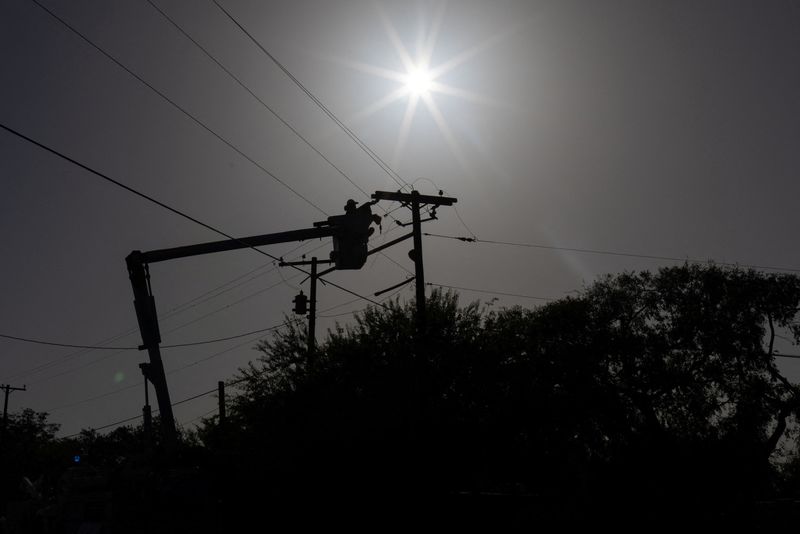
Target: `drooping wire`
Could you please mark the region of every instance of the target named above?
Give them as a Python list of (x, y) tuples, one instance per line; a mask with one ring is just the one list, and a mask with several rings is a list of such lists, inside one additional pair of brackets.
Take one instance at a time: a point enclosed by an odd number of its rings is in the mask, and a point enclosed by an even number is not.
[(0, 337), (22, 342), (42, 345), (72, 348), (76, 348), (98, 350), (117, 350), (121, 351), (132, 350), (138, 350), (138, 348), (134, 346), (127, 346), (123, 347), (115, 346), (96, 346), (55, 342), (51, 342), (47, 341), (4, 334), (0, 334)]
[[(165, 209), (229, 239), (245, 244), (239, 239), (234, 237), (183, 212), (169, 206), (114, 179), (81, 163), (76, 160), (41, 143), (1, 123), (0, 127), (15, 135), (24, 139), (47, 151), (80, 167), (89, 172), (155, 204)], [(371, 299), (357, 293), (331, 281), (326, 280), (326, 283), (340, 290), (361, 298), (374, 304), (379, 304)], [(255, 247), (246, 246), (258, 253), (277, 261), (279, 258)], [(306, 271), (296, 266), (291, 267), (307, 275), (311, 274)]]
[(467, 291), (490, 294), (538, 300), (551, 301), (557, 300), (557, 298), (536, 296), (513, 293), (495, 291), (480, 289), (457, 286), (434, 283), (429, 282), (425, 285), (451, 289)]
[[(80, 430), (82, 431), (58, 438), (64, 440), (72, 438), (81, 434), (85, 431), (96, 431), (101, 430), (122, 424), (142, 418), (142, 414), (121, 420), (98, 427), (87, 429)], [(217, 388), (198, 394), (189, 397), (173, 403), (170, 405), (173, 407), (180, 405), (213, 393), (218, 392)], [(152, 412), (155, 416), (159, 410), (157, 409)], [(141, 386), (142, 382), (138, 384), (134, 386)]]
[(246, 91), (268, 111), (326, 162), (339, 174), (344, 178), (369, 199), (369, 194), (348, 175), (319, 150), (305, 137), (295, 128), (253, 91), (238, 77), (226, 67), (218, 60), (203, 46), (183, 29), (178, 23), (151, 0), (145, 0), (157, 11), (182, 34), (188, 39), (213, 62), (236, 82), (241, 87)]
[(57, 20), (87, 43), (154, 92), (176, 109), (247, 160), (274, 180), (318, 211), (327, 216), (327, 212), (293, 188), (286, 182), (257, 162), (192, 114), (130, 69), (83, 34), (54, 12), (36, 0), (31, 0), (38, 6)]
[(212, 0), (217, 7), (282, 71), (296, 85), (347, 135), (355, 142), (358, 147), (369, 156), (398, 186), (402, 188), (409, 185), (398, 174), (348, 127), (320, 100), (272, 54), (228, 11), (216, 0)]
[(533, 248), (591, 254), (665, 261), (699, 263), (711, 264), (732, 267), (742, 267), (756, 269), (780, 271), (785, 272), (800, 273), (800, 269), (793, 268), (745, 264), (717, 261), (712, 259), (704, 260), (632, 253), (594, 249), (589, 249), (530, 243), (525, 243), (483, 239), (472, 237), (454, 236), (430, 233), (422, 233), (426, 236), (456, 240), (472, 243), (480, 243), (528, 248)]

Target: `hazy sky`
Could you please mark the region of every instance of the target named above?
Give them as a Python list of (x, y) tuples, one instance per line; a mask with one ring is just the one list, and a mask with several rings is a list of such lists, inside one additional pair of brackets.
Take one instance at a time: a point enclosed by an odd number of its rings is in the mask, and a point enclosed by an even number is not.
[[(481, 239), (800, 269), (800, 250), (795, 247), (800, 189), (800, 1), (648, 1), (289, 1), (219, 0), (234, 17), (407, 182), (428, 194), (442, 189), (458, 199), (458, 214)], [(41, 0), (42, 4), (203, 124), (310, 201), (303, 200), (97, 50), (31, 0), (2, 0), (0, 13), (1, 123), (228, 233), (243, 236), (303, 228), (342, 211), (346, 200), (367, 198), (262, 105), (145, 0)], [(3, 130), (0, 134), (1, 334), (74, 344), (133, 346), (140, 343), (124, 258), (130, 252), (217, 240), (217, 235), (117, 187)], [(267, 257), (246, 250), (153, 265), (152, 284), (159, 312), (170, 315), (160, 323), (165, 345), (230, 336), (279, 324), (303, 280), (290, 270), (276, 271)], [(49, 411), (65, 435), (140, 414), (144, 396), (138, 364), (147, 358), (145, 352), (76, 351), (0, 339), (0, 382), (29, 388), (11, 395), (10, 407)], [(397, 190), (397, 184), (343, 133), (212, 1), (152, 1), (364, 191)], [(424, 245), (427, 282), (557, 299), (604, 274), (675, 263), (648, 259), (463, 242), (429, 237)], [(211, 389), (255, 356), (254, 337), (163, 352), (173, 402)], [(408, 272), (379, 255), (360, 271), (334, 273), (329, 279), (366, 296), (403, 280)], [(385, 74), (405, 71), (401, 49), (415, 62), (428, 49), (431, 67), (443, 66), (428, 100), (409, 107), (409, 94), (390, 99), (405, 83)], [(469, 235), (452, 209), (443, 208), (424, 231), (457, 236)], [(176, 420), (186, 425), (215, 408), (211, 395), (175, 407)], [(319, 310), (353, 301), (353, 297), (328, 285), (319, 291)], [(412, 271), (408, 242), (387, 251), (391, 258)], [(496, 306), (541, 304), (539, 300), (500, 296)], [(291, 253), (291, 258), (323, 244), (314, 254), (326, 258), (330, 245), (317, 241)], [(792, 379), (800, 379), (800, 361), (784, 360), (781, 367)], [(319, 319), (318, 338), (336, 321), (348, 321), (346, 315)], [(363, 308), (363, 300), (330, 310), (327, 316)], [(497, 295), (463, 291), (462, 300), (488, 300)], [(387, 239), (399, 234), (388, 218), (382, 228)], [(270, 254), (284, 255), (296, 244), (269, 247)], [(205, 293), (235, 279), (230, 291)], [(414, 296), (411, 286), (398, 293), (404, 300)]]

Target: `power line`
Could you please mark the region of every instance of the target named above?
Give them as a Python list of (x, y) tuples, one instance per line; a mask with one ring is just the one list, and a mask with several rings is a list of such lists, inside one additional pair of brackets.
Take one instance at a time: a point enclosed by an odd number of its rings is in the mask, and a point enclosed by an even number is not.
[(118, 421), (98, 427), (90, 429), (83, 429), (80, 431), (61, 438), (59, 439), (65, 440), (77, 436), (81, 434), (86, 430), (91, 431), (96, 431), (101, 430), (122, 424), (128, 422), (139, 419), (143, 417), (142, 414), (131, 417)]
[[(228, 353), (238, 348), (264, 337), (260, 335), (236, 344), (228, 348), (182, 366), (171, 370), (166, 373), (168, 375), (174, 374), (193, 366)], [(272, 328), (273, 330), (278, 328), (284, 324), (280, 324)]]
[(216, 387), (214, 389), (186, 398), (176, 402), (172, 403), (171, 406), (174, 407), (207, 395), (218, 392)]
[(427, 283), (426, 285), (452, 289), (468, 291), (498, 295), (531, 299), (549, 301), (558, 300), (555, 298), (543, 297), (512, 293), (502, 292), (487, 290), (471, 288), (456, 286), (433, 283)]
[[(84, 350), (72, 353), (60, 358), (54, 359), (35, 367), (19, 373), (14, 376), (26, 376), (46, 370), (67, 360), (86, 353), (92, 350), (107, 348), (103, 345), (99, 346), (95, 345), (89, 346)], [(130, 349), (129, 347), (121, 347), (120, 350), (87, 363), (67, 370), (34, 382), (32, 383), (38, 383), (71, 373), (112, 357), (123, 352)], [(250, 297), (248, 296), (221, 308), (219, 308), (200, 317), (165, 332), (165, 334), (173, 332), (197, 322), (209, 316), (224, 310)], [(188, 309), (179, 310), (184, 304), (175, 308), (168, 313), (159, 318), (162, 319), (173, 316)], [(117, 339), (138, 331), (138, 328), (135, 328), (108, 339)], [(281, 284), (279, 283), (270, 286), (249, 296), (254, 296), (274, 287)], [(225, 284), (187, 302), (194, 302), (199, 298), (228, 284)], [(227, 291), (253, 280), (254, 277), (225, 290)], [(196, 303), (192, 307), (212, 298), (219, 296), (224, 292), (222, 292)], [(231, 337), (230, 339), (247, 336), (248, 333), (243, 334)], [(198, 342), (197, 344), (206, 344), (215, 340), (211, 340), (204, 342)], [(185, 344), (179, 344), (177, 345), (171, 345), (172, 347), (185, 346)], [(241, 276), (234, 279), (233, 281), (243, 278)]]
[[(242, 278), (267, 266), (266, 264), (245, 273), (174, 308), (165, 314), (158, 317), (162, 320), (173, 316), (221, 295), (226, 292), (236, 288), (277, 269), (276, 267), (240, 282), (216, 294), (196, 302), (199, 299)], [(47, 362), (16, 374), (12, 378), (31, 375), (46, 370), (67, 360), (105, 346), (87, 345), (87, 348)], [(227, 309), (248, 299), (280, 285), (282, 281), (250, 294), (238, 300), (216, 309), (201, 316), (164, 332), (165, 334), (174, 332)], [(31, 383), (36, 384), (75, 372), (110, 358), (129, 349), (129, 347), (125, 347), (113, 353), (84, 364), (44, 378)], [(138, 331), (138, 328), (134, 328), (107, 339), (109, 341), (124, 337)], [(304, 243), (290, 250), (287, 254), (292, 253), (308, 244)], [(251, 333), (246, 333), (224, 339), (233, 339), (246, 336)], [(312, 248), (309, 252), (316, 250), (325, 244)], [(362, 299), (360, 297), (348, 302), (355, 302)], [(210, 341), (198, 342), (195, 344), (206, 344)], [(171, 347), (187, 345), (168, 345), (167, 348)], [(272, 330), (272, 327), (264, 330)], [(188, 309), (187, 304), (191, 304)]]
[(138, 347), (95, 346), (75, 344), (71, 344), (55, 342), (51, 342), (29, 338), (14, 336), (6, 334), (0, 334), (0, 337), (23, 342), (43, 345), (73, 348), (89, 349), (96, 350), (118, 350), (122, 351), (127, 350), (138, 350)]
[(528, 243), (524, 243), (482, 239), (475, 237), (469, 237), (455, 236), (427, 233), (423, 235), (434, 237), (457, 240), (464, 242), (493, 244), (529, 248), (533, 248), (564, 251), (581, 253), (656, 260), (665, 261), (700, 263), (712, 264), (733, 267), (743, 267), (755, 269), (770, 270), (787, 272), (800, 273), (800, 269), (758, 265), (743, 264), (710, 260), (703, 260), (688, 258), (682, 258), (613, 251), (594, 249), (588, 249)]
[(48, 413), (76, 406), (118, 394), (136, 387), (141, 387), (144, 383), (142, 380), (135, 383), (101, 394), (70, 403), (71, 404), (61, 405), (47, 410)]
[[(72, 163), (79, 167), (147, 200), (212, 231), (227, 238), (241, 243), (241, 240), (230, 235), (161, 202), (124, 184), (69, 157), (5, 125), (0, 122), (0, 127), (19, 137), (20, 137), (43, 149)], [(357, 293), (331, 281), (325, 280), (326, 283), (336, 288), (377, 305), (380, 305), (373, 300)], [(264, 255), (274, 260), (279, 260), (279, 258), (255, 247), (248, 247), (260, 254)], [(307, 275), (311, 274), (306, 271), (296, 266), (291, 267)]]
[(193, 342), (178, 344), (166, 345), (162, 345), (161, 348), (174, 348), (194, 346), (217, 343), (230, 340), (237, 339), (259, 333), (262, 333), (273, 330), (280, 327), (282, 325), (277, 325), (240, 334), (197, 342)]
[[(65, 436), (59, 439), (68, 439), (81, 434), (84, 430), (95, 431), (101, 430), (142, 418), (144, 416), (140, 414), (121, 420), (98, 427), (87, 429)], [(217, 388), (189, 397), (173, 403), (170, 405), (173, 407), (210, 394), (217, 392)], [(158, 411), (157, 409), (153, 413), (154, 416)], [(141, 383), (135, 385), (140, 387)]]
[[(138, 346), (122, 347), (99, 346), (81, 345), (51, 342), (2, 334), (0, 334), (0, 337), (30, 343), (52, 346), (89, 349), (94, 350), (115, 350), (119, 351), (136, 350), (140, 350)], [(270, 327), (240, 334), (201, 341), (166, 345), (160, 345), (161, 349), (176, 348), (194, 346), (209, 344), (235, 339), (274, 329), (274, 327)]]
[(273, 55), (242, 25), (216, 0), (213, 0), (216, 5), (251, 41), (297, 85), (322, 111), (372, 159), (396, 184), (402, 188), (409, 185), (397, 173), (368, 146), (328, 108), (298, 79)]
[[(173, 316), (221, 295), (226, 292), (236, 288), (279, 268), (275, 267), (265, 272), (261, 273), (197, 302), (200, 299), (269, 265), (265, 264), (247, 272), (174, 308), (165, 314), (158, 317), (162, 320)], [(93, 350), (107, 348), (101, 343), (93, 345), (82, 345), (88, 348), (49, 361), (14, 375), (10, 379), (37, 373)], [(165, 334), (174, 332), (233, 306), (279, 285), (281, 285), (277, 283), (250, 294), (238, 300), (221, 307), (183, 324), (164, 332)], [(33, 382), (35, 384), (72, 373), (105, 360), (130, 349), (130, 347), (123, 347), (115, 352), (79, 366)], [(116, 340), (136, 332), (139, 328), (133, 328), (104, 340), (104, 342)], [(307, 245), (307, 242), (290, 249), (286, 254), (290, 254)], [(231, 337), (231, 339), (247, 336), (247, 333)], [(324, 246), (324, 244), (311, 249), (307, 254)], [(350, 302), (362, 299), (360, 297)], [(208, 342), (200, 342), (197, 344), (204, 344)], [(388, 230), (387, 234), (395, 229)]]
[(344, 178), (369, 199), (369, 194), (350, 177), (319, 150), (305, 137), (270, 106), (258, 96), (232, 72), (227, 68), (218, 60), (203, 46), (186, 32), (179, 24), (151, 0), (146, 0), (149, 4), (208, 57), (212, 61), (246, 91), (278, 120), (291, 131)]
[[(418, 182), (424, 180), (433, 185), (434, 189), (439, 191), (445, 194), (445, 195), (452, 196), (448, 191), (441, 187), (433, 180), (427, 177), (419, 177), (411, 183), (412, 188)], [(470, 228), (466, 223), (460, 214), (456, 205), (451, 206), (455, 213), (458, 219), (467, 232), (474, 238), (476, 235)]]
[[(349, 181), (364, 194), (368, 196), (365, 191), (352, 181), (353, 180), (327, 158), (318, 150), (294, 128), (253, 92), (237, 77), (228, 69), (217, 60), (211, 54), (186, 32), (171, 18), (162, 10), (156, 5), (152, 1), (148, 0), (152, 7), (153, 7), (208, 56), (213, 61), (228, 74), (241, 86), (246, 90), (268, 110), (274, 115), (300, 138), (311, 148), (316, 152), (338, 172)], [(85, 36), (79, 32), (73, 27), (50, 10), (34, 0), (35, 3), (79, 36), (85, 41), (109, 58), (126, 71), (181, 111), (190, 116), (196, 122), (200, 122), (174, 102), (126, 67), (113, 57), (91, 41)], [(168, 209), (172, 209), (167, 206), (122, 184), (115, 182), (116, 184), (129, 190)], [(53, 151), (37, 142), (9, 128), (4, 126), (4, 128), (47, 150)], [(166, 313), (161, 319), (171, 316), (179, 311), (178, 309), (189, 304), (194, 301), (190, 301)], [(192, 300), (196, 300), (201, 298), (232, 282), (231, 281), (205, 293)], [(59, 359), (56, 364), (75, 356), (85, 353), (85, 350)], [(408, 270), (391, 258), (382, 253), (380, 253), (388, 259), (405, 270)], [(82, 167), (87, 170), (92, 171), (76, 161), (66, 158), (71, 162)], [(120, 338), (136, 331), (135, 328), (123, 334), (120, 334)], [(217, 231), (195, 219), (191, 219), (195, 222), (215, 231)], [(224, 292), (239, 286), (237, 285), (215, 295), (215, 297)], [(88, 350), (92, 350), (95, 346), (87, 346), (84, 347)], [(48, 362), (45, 367), (54, 362)], [(126, 346), (123, 350), (130, 350)], [(335, 283), (331, 285), (338, 287)], [(171, 210), (179, 214), (176, 210)], [(386, 212), (387, 216), (391, 212)], [(222, 233), (227, 237), (232, 237)], [(302, 247), (302, 245), (292, 250)], [(206, 125), (199, 124), (204, 127)]]
[[(101, 357), (78, 366), (69, 368), (61, 372), (39, 379), (30, 383), (32, 384), (37, 384), (76, 372), (80, 370), (98, 363), (102, 361), (107, 360), (119, 354), (121, 354), (126, 351), (117, 351), (117, 352), (102, 355)], [(62, 362), (60, 361), (50, 361), (48, 366), (44, 369), (26, 372), (23, 372), (22, 375), (26, 376), (31, 374), (35, 374), (42, 370), (44, 370), (55, 365)]]
[(318, 211), (327, 216), (328, 214), (321, 208), (289, 185), (283, 180), (257, 162), (245, 153), (178, 104), (126, 66), (91, 40), (69, 23), (37, 0), (31, 0), (38, 6), (53, 17), (95, 49), (150, 89), (186, 116), (247, 160), (284, 187), (303, 200)]
[[(52, 412), (76, 406), (104, 398), (118, 394), (128, 390), (143, 385), (143, 380), (138, 382), (101, 394), (90, 397), (68, 404), (49, 409), (48, 412)], [(250, 339), (204, 358), (170, 371), (166, 374), (173, 374), (182, 370), (231, 351), (254, 340)], [(266, 328), (220, 340), (219, 341), (234, 339), (274, 330), (283, 326), (283, 323)]]
[(182, 426), (186, 426), (191, 424), (212, 414), (213, 413), (218, 411), (218, 410), (217, 406), (211, 410), (184, 423), (182, 423)]
[(216, 233), (230, 239), (236, 239), (231, 236), (181, 211), (171, 207), (161, 202), (150, 196), (120, 182), (96, 170), (91, 168), (68, 156), (29, 137), (16, 130), (9, 127), (4, 124), (0, 123), (0, 127), (13, 134), (37, 146), (42, 149), (63, 159), (89, 172), (161, 207), (167, 210)]
[[(210, 316), (226, 310), (247, 300), (279, 286), (283, 282), (278, 282), (260, 290), (245, 296), (235, 301), (215, 309), (205, 314), (184, 323), (178, 326), (164, 332), (165, 335), (176, 331), (192, 324), (194, 324)], [(297, 278), (300, 275), (295, 275), (289, 279)]]

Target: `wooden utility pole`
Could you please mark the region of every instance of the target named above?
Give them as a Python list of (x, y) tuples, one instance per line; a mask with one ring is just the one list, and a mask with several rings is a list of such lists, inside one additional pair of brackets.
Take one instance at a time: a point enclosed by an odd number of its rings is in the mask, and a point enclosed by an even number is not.
[(3, 433), (5, 433), (7, 427), (8, 413), (8, 405), (9, 395), (11, 391), (26, 391), (26, 386), (21, 387), (15, 387), (8, 385), (0, 385), (0, 389), (5, 389), (5, 395), (3, 415)]
[(436, 218), (434, 214), (428, 219), (422, 220), (420, 211), (422, 206), (449, 206), (457, 202), (457, 199), (451, 197), (420, 195), (418, 191), (412, 191), (408, 193), (378, 191), (371, 196), (376, 200), (388, 200), (400, 202), (411, 208), (412, 214), (413, 237), (414, 247), (410, 254), (415, 264), (416, 306), (416, 321), (418, 333), (423, 334), (426, 328), (425, 282), (424, 274), (422, 242), (421, 223)]

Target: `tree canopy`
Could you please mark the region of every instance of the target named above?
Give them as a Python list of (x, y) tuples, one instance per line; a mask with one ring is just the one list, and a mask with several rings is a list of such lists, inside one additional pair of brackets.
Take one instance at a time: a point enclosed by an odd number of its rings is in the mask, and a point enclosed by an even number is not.
[[(58, 441), (46, 415), (27, 410), (11, 415), (0, 453), (4, 474), (0, 502), (24, 498), (18, 482), (25, 475), (55, 496), (75, 450), (107, 478), (118, 514), (136, 524), (178, 525), (186, 520), (172, 512), (203, 507), (192, 516), (198, 528), (239, 518), (243, 527), (264, 509), (272, 523), (296, 527), (312, 508), (319, 526), (336, 522), (336, 512), (344, 525), (367, 510), (383, 524), (418, 526), (421, 515), (432, 511), (442, 522), (427, 526), (455, 528), (534, 526), (549, 522), (617, 525), (643, 519), (694, 526), (759, 527), (755, 502), (800, 494), (800, 456), (798, 450), (800, 391), (777, 366), (777, 339), (800, 344), (800, 277), (690, 264), (657, 271), (608, 275), (575, 295), (532, 309), (460, 304), (454, 293), (434, 291), (426, 301), (426, 329), (418, 330), (414, 302), (391, 301), (356, 314), (353, 324), (338, 326), (309, 354), (304, 324), (295, 320), (257, 347), (261, 355), (229, 381), (234, 390), (224, 425), (217, 416), (205, 420), (197, 435), (182, 434), (179, 463), (158, 458), (159, 443), (139, 428), (123, 427), (103, 436), (88, 430), (77, 437)], [(139, 507), (149, 509), (150, 517), (140, 517)]]
[[(358, 313), (354, 325), (336, 328), (311, 356), (307, 352), (303, 328), (297, 322), (259, 347), (262, 357), (240, 372), (225, 439), (228, 447), (240, 451), (253, 478), (265, 474), (274, 491), (364, 491), (368, 487), (418, 493), (493, 492), (588, 504), (609, 513), (621, 506), (653, 511), (673, 506), (713, 515), (729, 513), (774, 490), (778, 479), (776, 457), (794, 453), (795, 419), (800, 400), (797, 387), (780, 374), (775, 357), (775, 337), (781, 333), (797, 342), (800, 331), (794, 322), (800, 301), (800, 280), (795, 276), (689, 264), (657, 271), (608, 276), (576, 295), (533, 309), (514, 308), (497, 310), (472, 304), (460, 308), (455, 294), (434, 291), (427, 302), (427, 331), (416, 332), (413, 303), (393, 302)], [(213, 447), (223, 433), (211, 421), (202, 434)]]

